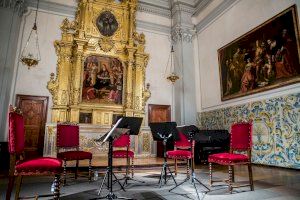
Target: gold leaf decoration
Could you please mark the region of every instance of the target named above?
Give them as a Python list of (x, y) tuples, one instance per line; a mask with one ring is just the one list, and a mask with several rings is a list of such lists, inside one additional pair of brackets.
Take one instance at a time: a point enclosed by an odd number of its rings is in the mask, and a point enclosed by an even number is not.
[(101, 38), (100, 38), (98, 43), (102, 51), (103, 50), (105, 52), (109, 52), (114, 46), (114, 42), (111, 38), (107, 37), (103, 37)]

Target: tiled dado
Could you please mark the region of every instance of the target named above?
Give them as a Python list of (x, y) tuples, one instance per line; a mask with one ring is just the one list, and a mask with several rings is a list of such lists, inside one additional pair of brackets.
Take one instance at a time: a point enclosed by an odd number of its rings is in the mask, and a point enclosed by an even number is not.
[(228, 129), (233, 122), (244, 120), (253, 120), (254, 129), (253, 132), (253, 138), (252, 159), (253, 163), (300, 169), (300, 93), (287, 95), (261, 101), (253, 102), (241, 105), (223, 108), (211, 111), (198, 113), (198, 125), (203, 129)]

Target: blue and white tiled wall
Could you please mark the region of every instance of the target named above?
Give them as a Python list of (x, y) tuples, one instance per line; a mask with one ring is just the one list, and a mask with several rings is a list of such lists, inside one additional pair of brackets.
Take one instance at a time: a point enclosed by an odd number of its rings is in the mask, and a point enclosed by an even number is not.
[(246, 120), (253, 120), (254, 129), (253, 130), (253, 138), (252, 159), (253, 163), (292, 168), (300, 169), (300, 93), (288, 95), (241, 105), (218, 109), (211, 111), (198, 113), (198, 125), (204, 129), (229, 129), (231, 124), (237, 121)]

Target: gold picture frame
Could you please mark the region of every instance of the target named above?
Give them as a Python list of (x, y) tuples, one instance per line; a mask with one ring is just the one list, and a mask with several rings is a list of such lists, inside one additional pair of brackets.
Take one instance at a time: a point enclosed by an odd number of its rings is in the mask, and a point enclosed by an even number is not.
[(252, 30), (241, 36), (218, 50), (220, 78), (221, 92), (221, 100), (224, 101), (268, 90), (295, 83), (300, 82), (300, 56), (299, 37), (298, 18), (296, 5), (293, 5)]

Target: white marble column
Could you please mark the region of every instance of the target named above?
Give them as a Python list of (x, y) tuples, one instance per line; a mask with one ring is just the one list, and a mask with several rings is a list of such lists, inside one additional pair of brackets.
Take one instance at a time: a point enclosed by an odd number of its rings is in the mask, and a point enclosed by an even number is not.
[(16, 1), (6, 0), (0, 0), (0, 48), (0, 142), (7, 141), (7, 118), (8, 106), (10, 102), (10, 97), (13, 83), (13, 79), (15, 62), (17, 56), (17, 50), (19, 33), (21, 22), (21, 18), (25, 11), (25, 1), (23, 0)]
[(195, 74), (194, 56), (193, 49), (194, 47), (192, 41), (195, 33), (194, 26), (191, 20), (191, 16), (194, 11), (191, 7), (188, 7), (184, 4), (180, 2), (176, 1), (172, 5), (173, 9), (172, 10), (172, 22), (173, 20), (171, 36), (174, 45), (175, 55), (175, 72), (179, 75), (180, 79), (174, 84), (175, 89), (174, 98), (175, 109), (174, 113), (176, 122), (181, 125), (185, 124), (188, 125), (192, 124), (196, 124), (196, 115)]

